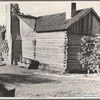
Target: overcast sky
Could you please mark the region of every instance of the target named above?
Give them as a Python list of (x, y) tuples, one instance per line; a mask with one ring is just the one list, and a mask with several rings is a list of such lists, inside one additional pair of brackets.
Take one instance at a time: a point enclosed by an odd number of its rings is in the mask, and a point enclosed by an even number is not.
[[(66, 18), (70, 18), (71, 14), (71, 2), (65, 1), (57, 1), (53, 2), (55, 1), (51, 2), (52, 1), (44, 2), (45, 1), (39, 2), (41, 1), (35, 2), (36, 1), (32, 2), (12, 2), (14, 3), (18, 3), (20, 8), (20, 11), (25, 14), (29, 14), (35, 16), (40, 16), (52, 14), (64, 12), (66, 12)], [(77, 5), (77, 9), (81, 9), (86, 8), (93, 7), (95, 11), (96, 11), (99, 16), (100, 16), (100, 1), (80, 1), (76, 2)], [(6, 21), (6, 4), (8, 4), (8, 2), (0, 2), (0, 25), (4, 25), (3, 24), (5, 25)], [(73, 2), (75, 2), (74, 0)]]

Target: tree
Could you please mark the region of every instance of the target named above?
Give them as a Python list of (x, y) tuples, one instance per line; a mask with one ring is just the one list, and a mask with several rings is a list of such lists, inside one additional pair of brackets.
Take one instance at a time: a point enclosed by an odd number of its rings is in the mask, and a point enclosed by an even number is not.
[(16, 3), (11, 3), (10, 7), (11, 5), (11, 14), (14, 15), (15, 15), (20, 13), (20, 9), (18, 4)]
[(79, 59), (81, 66), (82, 64), (82, 68), (87, 70), (88, 74), (89, 73), (91, 69), (94, 73), (96, 70), (98, 74), (99, 72), (100, 58), (100, 38), (99, 40), (98, 36), (92, 37), (88, 36), (84, 36), (83, 38), (82, 36), (81, 43), (81, 49), (79, 53), (78, 54), (78, 61)]

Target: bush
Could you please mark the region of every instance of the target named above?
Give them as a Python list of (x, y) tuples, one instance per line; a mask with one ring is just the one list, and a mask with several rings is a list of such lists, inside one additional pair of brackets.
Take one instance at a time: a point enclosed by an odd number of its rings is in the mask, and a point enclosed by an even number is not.
[(93, 72), (96, 71), (98, 72), (100, 63), (100, 42), (99, 44), (100, 38), (99, 40), (98, 36), (92, 37), (88, 36), (84, 36), (83, 38), (82, 36), (81, 43), (81, 49), (79, 53), (78, 54), (78, 59), (81, 65), (82, 65), (82, 69), (85, 70), (89, 71), (92, 70)]
[(1, 42), (0, 45), (0, 54), (2, 55), (2, 59), (3, 58), (6, 60), (8, 56), (9, 49), (7, 40), (5, 40)]

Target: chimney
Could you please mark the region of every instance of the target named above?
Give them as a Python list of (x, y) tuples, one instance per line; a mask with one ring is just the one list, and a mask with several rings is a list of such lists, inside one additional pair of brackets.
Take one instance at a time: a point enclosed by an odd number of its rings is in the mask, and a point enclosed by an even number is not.
[(71, 6), (71, 17), (75, 16), (76, 10), (76, 3), (72, 3)]

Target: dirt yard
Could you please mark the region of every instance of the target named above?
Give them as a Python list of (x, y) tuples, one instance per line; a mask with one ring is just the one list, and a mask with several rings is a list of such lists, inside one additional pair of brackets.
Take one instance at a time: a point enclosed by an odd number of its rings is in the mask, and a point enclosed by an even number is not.
[(37, 98), (56, 97), (99, 97), (100, 95), (100, 76), (99, 76), (96, 74), (91, 74), (86, 76), (85, 74), (64, 74), (66, 75), (60, 74), (52, 74), (45, 72), (43, 72), (39, 70), (32, 70), (34, 69), (29, 70), (25, 68), (17, 67), (19, 66), (0, 66), (0, 79), (1, 83), (5, 84), (5, 86), (9, 89), (16, 88), (16, 89), (15, 93), (16, 97), (33, 97)]

